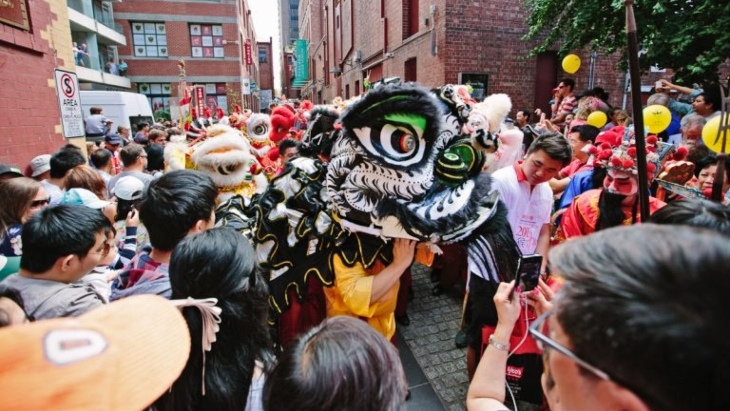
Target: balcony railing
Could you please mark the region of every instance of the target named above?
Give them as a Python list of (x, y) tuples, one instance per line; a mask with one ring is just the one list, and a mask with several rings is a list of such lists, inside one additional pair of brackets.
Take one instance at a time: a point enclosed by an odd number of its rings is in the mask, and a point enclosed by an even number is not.
[(125, 35), (121, 25), (115, 23), (111, 9), (107, 10), (100, 9), (97, 7), (91, 7), (93, 5), (83, 0), (67, 0), (68, 7), (88, 17), (92, 18), (98, 22), (120, 34)]

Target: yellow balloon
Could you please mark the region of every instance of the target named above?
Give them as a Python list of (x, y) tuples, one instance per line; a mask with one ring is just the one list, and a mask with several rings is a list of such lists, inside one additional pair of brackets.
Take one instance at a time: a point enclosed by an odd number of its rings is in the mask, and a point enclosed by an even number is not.
[(648, 128), (649, 132), (653, 134), (657, 134), (665, 130), (671, 124), (671, 113), (667, 107), (660, 105), (652, 105), (644, 108), (643, 111), (644, 126)]
[(565, 72), (571, 74), (577, 72), (580, 67), (581, 63), (580, 57), (574, 54), (568, 54), (562, 61), (562, 67)]
[(607, 120), (607, 116), (604, 112), (600, 111), (593, 111), (587, 118), (587, 124), (588, 124), (600, 129), (606, 124)]
[[(718, 136), (718, 133), (721, 122), (721, 116), (718, 115), (706, 123), (702, 130), (702, 139), (707, 147), (717, 153), (722, 152), (726, 153), (730, 151), (730, 133), (726, 130)], [(729, 121), (727, 113), (725, 116), (725, 122)], [(725, 139), (725, 143), (723, 147), (723, 135)]]

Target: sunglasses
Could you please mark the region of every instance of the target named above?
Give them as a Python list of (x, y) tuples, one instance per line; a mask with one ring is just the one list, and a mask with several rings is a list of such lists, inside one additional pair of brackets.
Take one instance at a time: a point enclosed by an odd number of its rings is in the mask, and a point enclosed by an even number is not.
[(47, 199), (35, 200), (29, 203), (31, 208), (36, 208), (49, 205), (51, 201), (51, 199), (49, 196)]

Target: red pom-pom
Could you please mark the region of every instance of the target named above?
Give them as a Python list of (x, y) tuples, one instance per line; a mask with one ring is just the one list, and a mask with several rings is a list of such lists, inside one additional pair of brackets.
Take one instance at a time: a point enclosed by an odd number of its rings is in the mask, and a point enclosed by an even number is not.
[(647, 163), (647, 171), (650, 173), (654, 173), (656, 169), (656, 165), (653, 163)]
[(608, 143), (605, 142), (601, 144), (600, 148), (603, 150), (611, 150), (611, 145)]
[(646, 143), (652, 145), (657, 143), (657, 136), (655, 135), (649, 135), (646, 139)]
[(679, 146), (676, 150), (674, 157), (675, 160), (680, 161), (684, 159), (687, 155), (688, 151), (687, 147), (683, 146)]
[(710, 199), (712, 195), (712, 189), (710, 188), (708, 188), (704, 190), (703, 193), (704, 194), (706, 198)]
[(276, 161), (279, 159), (280, 155), (279, 148), (277, 147), (273, 147), (273, 148), (269, 150), (267, 154), (268, 158), (272, 161)]
[(588, 151), (588, 153), (595, 156), (599, 152), (597, 147), (595, 146), (591, 146)]
[(610, 161), (611, 165), (617, 167), (621, 166), (622, 163), (620, 158), (616, 157), (612, 157)]
[(629, 147), (627, 150), (627, 154), (631, 157), (636, 157), (636, 154), (637, 152), (635, 147)]
[(250, 173), (255, 175), (260, 173), (262, 169), (262, 167), (257, 163), (255, 163), (251, 165), (250, 170), (249, 168)]
[(626, 169), (630, 169), (633, 168), (634, 165), (634, 161), (631, 159), (624, 159), (622, 163), (622, 167)]
[(314, 105), (313, 104), (310, 100), (305, 100), (301, 102), (300, 108), (301, 110), (306, 111), (310, 110), (312, 109)]
[(605, 160), (611, 157), (613, 153), (612, 152), (610, 149), (605, 149), (601, 151), (598, 157), (601, 160)]

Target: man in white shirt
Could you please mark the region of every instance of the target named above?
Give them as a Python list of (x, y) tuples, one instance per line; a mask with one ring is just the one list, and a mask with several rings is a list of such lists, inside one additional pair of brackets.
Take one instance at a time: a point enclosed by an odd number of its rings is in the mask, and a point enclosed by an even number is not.
[[(568, 140), (560, 134), (550, 133), (536, 138), (528, 149), (525, 159), (511, 167), (505, 167), (492, 174), (492, 190), (498, 192), (501, 201), (505, 203), (508, 213), (507, 217), (515, 240), (522, 255), (539, 254), (546, 257), (550, 242), (550, 219), (553, 202), (553, 194), (548, 182), (557, 175), (562, 168), (570, 164), (572, 157), (572, 149)], [(489, 305), (492, 300), (496, 286), (487, 279), (482, 278), (471, 272), (469, 280), (469, 292), (467, 306), (470, 322), (467, 332), (468, 336), (467, 366), (470, 377), (474, 374), (479, 359), (478, 352), (486, 343), (483, 338), (482, 327), (489, 324), (490, 312), (494, 307)], [(542, 370), (540, 355), (533, 351), (540, 351), (536, 349), (532, 351), (517, 352), (513, 357), (509, 366), (516, 370), (511, 383), (518, 387), (517, 400), (539, 405), (543, 397), (540, 385), (540, 377)], [(516, 273), (501, 273), (507, 278), (511, 278)], [(543, 272), (547, 261), (544, 257), (541, 270)], [(524, 310), (519, 321), (524, 324)], [(524, 347), (530, 347), (530, 343), (526, 343)]]

